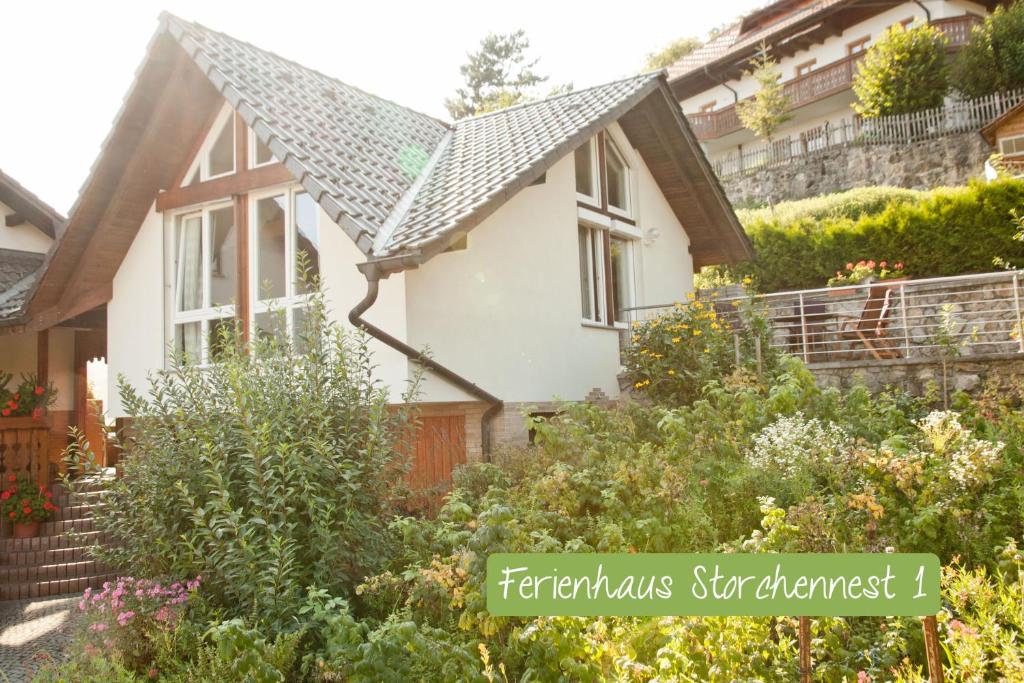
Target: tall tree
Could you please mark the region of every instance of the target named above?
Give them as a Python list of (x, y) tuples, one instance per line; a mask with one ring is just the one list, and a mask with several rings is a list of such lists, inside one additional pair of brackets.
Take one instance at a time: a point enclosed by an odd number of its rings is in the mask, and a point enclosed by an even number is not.
[(649, 71), (668, 67), (683, 57), (689, 54), (702, 45), (701, 41), (692, 37), (682, 37), (673, 41), (658, 51), (653, 53), (648, 54), (646, 58), (645, 69)]
[(1024, 3), (1019, 0), (1008, 7), (1000, 6), (980, 25), (973, 28), (969, 43), (960, 51), (953, 63), (951, 71), (951, 81), (954, 88), (966, 97), (978, 97), (994, 92), (1024, 87)]
[(931, 25), (921, 25), (906, 29), (898, 24), (891, 28), (868, 50), (860, 64), (852, 86), (857, 99), (853, 106), (856, 112), (866, 118), (911, 113), (941, 105), (949, 89), (946, 59), (946, 39), (940, 30)]
[(785, 93), (776, 61), (768, 55), (766, 47), (762, 46), (759, 56), (754, 59), (747, 73), (759, 84), (759, 89), (753, 98), (736, 103), (737, 114), (742, 124), (757, 135), (769, 141), (780, 125), (791, 119), (792, 115), (786, 112), (791, 100)]
[(529, 41), (522, 29), (508, 34), (488, 34), (481, 42), (478, 50), (468, 54), (468, 61), (459, 69), (465, 81), (465, 87), (457, 88), (455, 97), (445, 99), (445, 105), (452, 117), (458, 119), (514, 105), (530, 99), (530, 89), (547, 80), (547, 76), (541, 76), (534, 71), (538, 59), (528, 60), (527, 53)]

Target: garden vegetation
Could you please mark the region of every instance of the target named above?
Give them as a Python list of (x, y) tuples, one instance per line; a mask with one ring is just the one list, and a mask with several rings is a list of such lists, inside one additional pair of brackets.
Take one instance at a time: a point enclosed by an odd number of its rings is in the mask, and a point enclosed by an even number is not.
[[(943, 561), (944, 606), (937, 619), (951, 681), (1024, 680), (1024, 559), (1017, 545), (1024, 531), (1024, 415), (1020, 382), (990, 388), (974, 399), (956, 395), (950, 410), (936, 410), (937, 397), (819, 388), (797, 358), (768, 356), (759, 365), (751, 350), (762, 330), (754, 306), (722, 310), (707, 302), (685, 302), (661, 319), (635, 329), (626, 365), (638, 399), (612, 408), (568, 404), (556, 419), (535, 419), (536, 446), (499, 452), (492, 461), (463, 467), (436, 519), (408, 515), (394, 504), (401, 467), (396, 428), (381, 388), (374, 382), (364, 340), (321, 321), (299, 348), (261, 343), (258, 353), (225, 350), (219, 365), (201, 370), (182, 363), (128, 403), (137, 420), (122, 479), (114, 485), (99, 524), (123, 543), (113, 556), (125, 578), (83, 598), (81, 632), (69, 662), (44, 667), (37, 681), (602, 681), (797, 681), (796, 618), (503, 618), (489, 615), (484, 599), (486, 558), (494, 552), (935, 552)], [(924, 653), (919, 620), (903, 618), (822, 618), (811, 621), (816, 681), (923, 681)]]

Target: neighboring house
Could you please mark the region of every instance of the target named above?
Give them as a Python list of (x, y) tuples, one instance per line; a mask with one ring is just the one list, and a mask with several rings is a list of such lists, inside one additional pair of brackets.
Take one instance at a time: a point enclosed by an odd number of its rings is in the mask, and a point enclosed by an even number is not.
[(921, 2), (890, 2), (874, 0), (781, 0), (749, 14), (721, 31), (704, 45), (669, 67), (670, 85), (713, 164), (764, 147), (768, 144), (743, 127), (736, 112), (736, 102), (752, 97), (759, 89), (753, 78), (745, 74), (753, 57), (766, 45), (769, 54), (777, 60), (793, 118), (779, 128), (772, 138), (786, 145), (787, 155), (792, 145), (785, 138), (799, 139), (806, 151), (841, 142), (833, 131), (845, 129), (854, 120), (852, 83), (858, 63), (866, 51), (890, 26), (930, 23), (945, 33), (951, 50), (968, 42), (971, 28), (998, 5), (998, 1), (928, 0)]
[[(448, 461), (478, 458), (493, 443), (527, 439), (521, 411), (530, 405), (549, 411), (552, 401), (618, 396), (619, 340), (627, 307), (684, 299), (696, 267), (751, 258), (751, 248), (661, 74), (646, 74), (450, 124), (366, 93), (224, 34), (164, 14), (131, 89), (74, 208), (30, 306), (33, 326), (44, 328), (105, 306), (109, 376), (123, 375), (135, 386), (145, 385), (148, 372), (165, 367), (172, 348), (211, 362), (210, 337), (224, 320), (242, 319), (247, 334), (288, 334), (308, 299), (295, 274), (295, 255), (303, 250), (322, 279), (332, 317), (367, 327), (379, 373), (398, 402), (418, 364), (427, 366), (420, 402), (425, 423), (458, 450)], [(289, 312), (284, 328), (275, 327), (270, 309)], [(124, 413), (112, 386), (109, 407), (116, 418)]]
[(1001, 157), (1003, 164), (1017, 174), (1024, 172), (1024, 101), (994, 119), (979, 131), (982, 136), (995, 150)]
[[(68, 426), (72, 424), (76, 392), (75, 369), (75, 328), (66, 324), (42, 331), (28, 330), (27, 301), (43, 271), (48, 251), (63, 229), (65, 219), (37, 196), (0, 170), (0, 374), (9, 373), (13, 375), (10, 390), (25, 376), (35, 375), (53, 383), (57, 391), (57, 399), (47, 419), (52, 436), (49, 460), (54, 462), (63, 445)], [(18, 436), (5, 430), (12, 421), (0, 419), (0, 475), (29, 465), (22, 452), (15, 453)], [(38, 466), (45, 467), (41, 460), (35, 460)]]

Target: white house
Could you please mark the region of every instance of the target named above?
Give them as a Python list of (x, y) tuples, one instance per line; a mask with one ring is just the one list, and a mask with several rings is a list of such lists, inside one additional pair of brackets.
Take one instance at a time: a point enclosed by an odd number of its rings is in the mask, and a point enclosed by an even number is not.
[(886, 1), (872, 0), (779, 0), (747, 15), (721, 31), (701, 47), (668, 68), (671, 87), (713, 164), (762, 148), (767, 144), (741, 125), (734, 105), (756, 94), (759, 85), (747, 73), (751, 59), (761, 52), (763, 44), (777, 61), (793, 117), (774, 134), (773, 140), (793, 139), (812, 149), (827, 144), (827, 129), (837, 130), (854, 119), (852, 81), (864, 52), (893, 25), (933, 24), (944, 33), (952, 51), (969, 41), (970, 29), (1000, 3), (996, 0), (975, 1), (961, 0)]
[[(223, 320), (242, 319), (248, 334), (288, 334), (308, 299), (295, 274), (295, 255), (305, 251), (322, 280), (332, 317), (368, 329), (382, 377), (398, 400), (418, 365), (427, 369), (420, 402), (425, 420), (460, 444), (454, 462), (481, 457), (494, 442), (524, 440), (523, 408), (618, 395), (619, 343), (625, 308), (684, 299), (695, 267), (750, 258), (752, 250), (661, 73), (642, 75), (450, 124), (386, 101), (231, 37), (165, 14), (29, 307), (32, 326), (40, 329), (105, 306), (109, 373), (143, 386), (148, 372), (165, 366), (171, 349), (183, 350), (210, 362), (209, 339)], [(285, 329), (273, 328), (269, 309), (289, 311)], [(111, 412), (123, 415), (115, 389), (110, 386)]]

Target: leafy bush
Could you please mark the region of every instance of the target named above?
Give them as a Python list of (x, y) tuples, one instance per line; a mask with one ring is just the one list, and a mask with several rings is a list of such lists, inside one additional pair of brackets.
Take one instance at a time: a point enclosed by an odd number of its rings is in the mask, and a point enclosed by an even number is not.
[(949, 87), (945, 51), (947, 41), (940, 30), (930, 25), (923, 25), (906, 28), (897, 24), (884, 33), (868, 50), (858, 67), (852, 86), (857, 99), (853, 106), (856, 112), (866, 118), (911, 113), (941, 105)]
[(745, 226), (765, 222), (786, 223), (801, 220), (819, 221), (844, 218), (855, 221), (865, 215), (878, 214), (892, 204), (906, 204), (918, 202), (927, 196), (927, 193), (917, 190), (885, 186), (859, 188), (797, 200), (784, 202), (768, 207), (737, 210), (737, 215)]
[(758, 368), (758, 353), (763, 367), (773, 368), (776, 356), (769, 348), (768, 329), (764, 318), (758, 315), (752, 301), (721, 303), (714, 298), (709, 301), (692, 300), (685, 304), (679, 302), (669, 311), (650, 321), (634, 322), (631, 332), (631, 344), (623, 351), (623, 363), (626, 368), (626, 377), (635, 390), (663, 403), (677, 405), (693, 403), (707, 382), (738, 370)]
[(1024, 87), (1024, 4), (1018, 0), (1007, 6), (998, 6), (980, 25), (973, 27), (969, 43), (961, 49), (951, 66), (951, 84), (963, 95), (970, 98), (983, 96), (994, 92)]
[(993, 270), (993, 257), (1000, 256), (1012, 261), (1024, 259), (1024, 242), (1013, 241), (1012, 210), (1024, 204), (1024, 180), (1005, 179), (990, 183), (977, 182), (961, 188), (942, 188), (918, 195), (919, 199), (899, 193), (889, 200), (882, 190), (877, 203), (858, 190), (825, 198), (782, 204), (775, 208), (775, 218), (766, 210), (740, 213), (744, 226), (754, 245), (757, 260), (722, 269), (735, 281), (750, 276), (760, 292), (821, 287), (847, 263), (870, 259), (903, 262), (908, 273), (914, 277), (945, 276)]
[(307, 324), (296, 347), (271, 338), (261, 339), (249, 354), (227, 328), (222, 333), (218, 363), (201, 368), (179, 358), (170, 370), (153, 375), (147, 397), (121, 382), (121, 393), (132, 423), (122, 477), (114, 482), (95, 517), (96, 525), (115, 541), (101, 552), (104, 560), (128, 573), (145, 576), (203, 576), (207, 599), (226, 616), (246, 616), (259, 624), (289, 625), (309, 586), (317, 585), (338, 594), (349, 594), (357, 581), (381, 567), (392, 554), (395, 546), (387, 530), (404, 465), (394, 446), (404, 416), (390, 411), (388, 389), (371, 377), (372, 360), (363, 337), (326, 323), (319, 299), (307, 311)]

